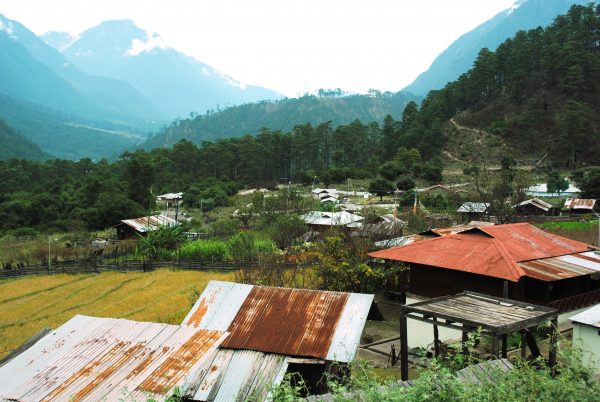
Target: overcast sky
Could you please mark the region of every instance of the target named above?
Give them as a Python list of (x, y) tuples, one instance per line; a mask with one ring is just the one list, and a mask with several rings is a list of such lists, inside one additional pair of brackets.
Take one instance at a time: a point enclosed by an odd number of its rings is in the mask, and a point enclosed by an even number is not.
[(429, 66), (436, 56), (460, 36), (513, 4), (514, 0), (215, 0), (0, 0), (0, 13), (22, 23), (37, 34), (52, 30), (67, 31), (75, 35), (108, 19), (132, 19), (140, 28), (160, 34), (167, 44), (246, 84), (261, 85), (292, 97), (321, 88), (341, 88), (347, 91), (365, 93), (369, 88), (397, 91), (410, 83)]

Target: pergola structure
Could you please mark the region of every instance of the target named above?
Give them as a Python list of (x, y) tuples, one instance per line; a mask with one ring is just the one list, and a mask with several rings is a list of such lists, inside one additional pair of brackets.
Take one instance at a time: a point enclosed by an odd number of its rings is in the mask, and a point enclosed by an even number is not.
[[(556, 333), (558, 325), (558, 313), (556, 309), (508, 299), (491, 296), (473, 292), (466, 291), (455, 295), (436, 298), (408, 305), (401, 306), (400, 317), (400, 345), (401, 377), (404, 381), (408, 380), (408, 361), (407, 318), (429, 323), (433, 325), (434, 345), (435, 357), (439, 356), (439, 347), (438, 326), (455, 329), (462, 332), (463, 353), (467, 354), (466, 343), (469, 332), (480, 330), (482, 335), (490, 336), (492, 340), (492, 354), (499, 358), (507, 358), (507, 338), (510, 333), (521, 332), (521, 357), (526, 358), (526, 347), (528, 345), (533, 356), (540, 356), (540, 351), (530, 330), (543, 323), (551, 321), (551, 330), (549, 356), (549, 365), (554, 367), (556, 360)], [(500, 354), (500, 339), (502, 343), (502, 349)]]

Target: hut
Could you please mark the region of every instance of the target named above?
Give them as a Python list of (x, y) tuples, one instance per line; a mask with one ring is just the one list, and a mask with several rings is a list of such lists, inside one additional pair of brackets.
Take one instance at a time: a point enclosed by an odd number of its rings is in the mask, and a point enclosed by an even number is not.
[(390, 291), (397, 293), (408, 292), (426, 297), (434, 297), (453, 294), (467, 290), (550, 306), (563, 311), (570, 311), (600, 302), (600, 256), (591, 245), (547, 233), (526, 223), (503, 225), (483, 226), (370, 253), (372, 257), (383, 260), (386, 264), (399, 263), (406, 264), (410, 268), (402, 273), (397, 285), (391, 286)]
[(160, 227), (167, 226), (175, 226), (180, 224), (176, 220), (165, 215), (152, 215), (149, 216), (131, 219), (121, 220), (121, 223), (115, 226), (117, 233), (117, 238), (120, 240), (124, 240), (132, 238), (136, 238), (139, 236), (144, 236)]
[(463, 217), (463, 221), (471, 221), (475, 220), (480, 221), (487, 217), (489, 215), (488, 210), (490, 204), (481, 202), (465, 202), (458, 208), (457, 213)]
[(597, 206), (597, 200), (593, 199), (588, 199), (570, 198), (565, 201), (564, 207), (568, 209), (571, 214), (586, 214), (595, 213)]
[(544, 201), (537, 198), (531, 198), (533, 199), (526, 200), (514, 206), (517, 215), (524, 216), (533, 216), (550, 215), (554, 215), (555, 208), (550, 204)]
[(600, 303), (591, 308), (569, 318), (573, 325), (573, 331), (572, 342), (573, 346), (581, 351), (582, 355), (582, 360), (584, 364), (592, 369), (596, 374), (600, 374)]

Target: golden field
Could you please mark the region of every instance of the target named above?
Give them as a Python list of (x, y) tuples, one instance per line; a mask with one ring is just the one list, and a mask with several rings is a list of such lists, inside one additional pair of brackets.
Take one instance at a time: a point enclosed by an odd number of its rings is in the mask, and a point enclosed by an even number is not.
[(36, 276), (0, 281), (0, 358), (20, 345), (45, 327), (56, 328), (77, 314), (105, 317), (125, 318), (133, 320), (179, 324), (187, 314), (195, 298), (194, 291), (201, 292), (210, 280), (233, 280), (234, 273), (204, 272), (162, 269), (152, 272), (132, 272), (128, 273), (110, 272), (95, 274)]

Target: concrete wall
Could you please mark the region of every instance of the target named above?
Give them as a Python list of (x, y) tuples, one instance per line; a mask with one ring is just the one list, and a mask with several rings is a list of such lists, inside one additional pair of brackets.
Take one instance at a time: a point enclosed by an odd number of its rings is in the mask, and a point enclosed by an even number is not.
[(599, 328), (581, 324), (573, 323), (573, 346), (582, 350), (582, 360), (585, 365), (593, 369), (596, 374), (600, 374), (600, 339)]

